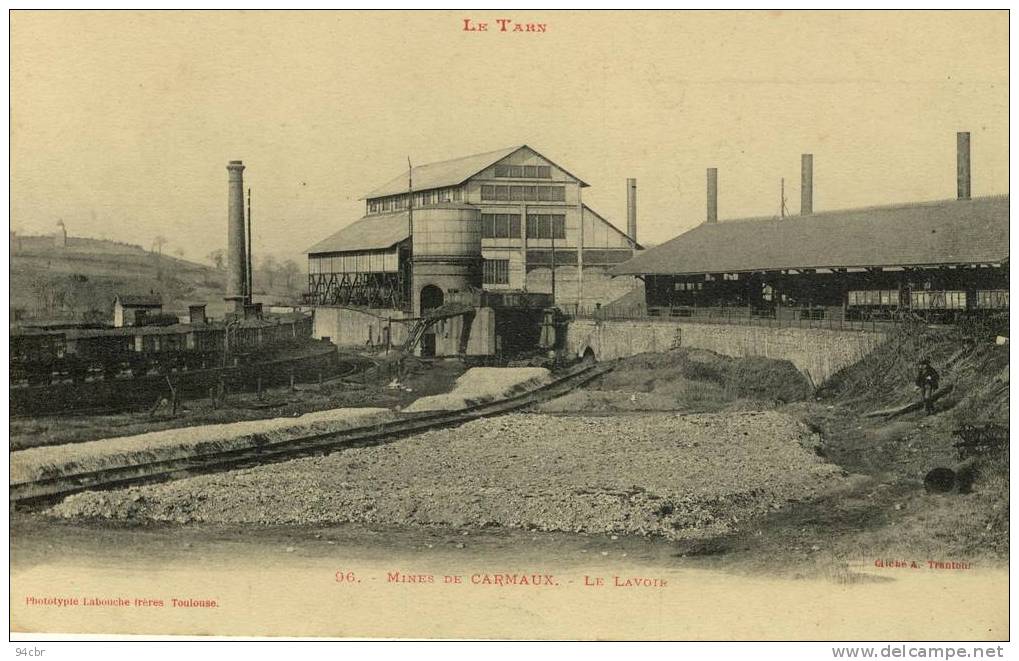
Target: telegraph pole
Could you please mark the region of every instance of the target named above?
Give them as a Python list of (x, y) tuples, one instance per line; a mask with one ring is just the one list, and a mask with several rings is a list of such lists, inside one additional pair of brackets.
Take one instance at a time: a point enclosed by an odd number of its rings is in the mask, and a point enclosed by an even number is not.
[(252, 223), (251, 187), (248, 188), (247, 195), (247, 264), (247, 283), (246, 281), (247, 294), (246, 298), (249, 305), (253, 303), (253, 261), (252, 250), (253, 246)]
[(577, 312), (579, 315), (583, 300), (583, 272), (584, 226), (584, 209), (582, 199), (582, 186), (578, 184), (579, 230), (577, 253)]
[(409, 156), (407, 157), (408, 167), (408, 234), (410, 247), (409, 260), (407, 271), (408, 282), (407, 286), (410, 308), (413, 312), (415, 304), (414, 299), (413, 273), (414, 245), (413, 232), (414, 228), (413, 223), (413, 209), (414, 205), (413, 196), (413, 187), (412, 164)]

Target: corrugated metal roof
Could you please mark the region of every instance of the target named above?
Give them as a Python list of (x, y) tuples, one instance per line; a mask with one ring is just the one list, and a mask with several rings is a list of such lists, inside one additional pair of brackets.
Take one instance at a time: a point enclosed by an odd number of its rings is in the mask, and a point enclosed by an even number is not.
[(617, 227), (603, 216), (584, 203), (583, 207), (585, 211), (590, 213), (594, 217), (615, 232), (623, 237), (630, 245), (639, 250), (643, 250), (644, 246), (631, 239), (626, 232)]
[[(420, 191), (441, 187), (457, 185), (523, 147), (523, 144), (498, 150), (439, 162), (414, 166), (412, 170), (414, 191)], [(406, 193), (408, 189), (408, 176), (406, 171), (368, 194), (363, 199)]]
[[(414, 191), (422, 191), (442, 187), (458, 185), (501, 160), (521, 149), (527, 148), (578, 181), (582, 187), (588, 185), (557, 164), (527, 145), (518, 145), (506, 148), (444, 161), (414, 166), (412, 170)], [(408, 189), (408, 177), (406, 171), (360, 199), (368, 199), (406, 193)]]
[(343, 228), (305, 251), (310, 254), (387, 249), (409, 237), (407, 211), (367, 216)]
[(929, 265), (942, 264), (997, 263), (1007, 260), (1009, 255), (1009, 195), (963, 200), (951, 200), (826, 212), (797, 217), (737, 220), (701, 225), (612, 269), (612, 275), (738, 272), (803, 268)]

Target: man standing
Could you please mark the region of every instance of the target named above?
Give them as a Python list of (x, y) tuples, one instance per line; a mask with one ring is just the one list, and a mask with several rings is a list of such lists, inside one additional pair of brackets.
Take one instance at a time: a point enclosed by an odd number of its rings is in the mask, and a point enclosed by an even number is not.
[(934, 393), (938, 390), (939, 380), (939, 374), (931, 365), (929, 359), (925, 358), (921, 360), (919, 369), (916, 380), (916, 384), (921, 390), (925, 411), (930, 414), (934, 411), (933, 398)]

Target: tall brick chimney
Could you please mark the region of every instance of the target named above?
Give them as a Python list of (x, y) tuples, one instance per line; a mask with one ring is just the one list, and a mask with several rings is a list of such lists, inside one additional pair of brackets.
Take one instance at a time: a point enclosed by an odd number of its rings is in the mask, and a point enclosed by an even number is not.
[(959, 200), (967, 200), (971, 198), (970, 146), (970, 132), (957, 132), (957, 196)]
[(711, 223), (718, 223), (717, 178), (717, 168), (707, 168), (707, 211), (706, 222)]
[(636, 204), (637, 188), (635, 178), (627, 178), (627, 234), (632, 242), (636, 245), (637, 239), (637, 208)]
[(801, 154), (801, 202), (800, 215), (809, 215), (813, 213), (813, 154)]
[(225, 300), (232, 304), (234, 313), (243, 313), (246, 300), (247, 288), (246, 235), (244, 222), (243, 173), (245, 167), (241, 161), (235, 160), (228, 163), (228, 236), (227, 259), (227, 276)]

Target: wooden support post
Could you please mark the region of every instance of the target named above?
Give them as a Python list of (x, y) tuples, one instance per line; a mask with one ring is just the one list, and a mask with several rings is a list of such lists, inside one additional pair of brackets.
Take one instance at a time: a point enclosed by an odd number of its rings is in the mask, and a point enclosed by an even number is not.
[(177, 410), (178, 399), (177, 396), (177, 391), (174, 387), (169, 377), (170, 376), (165, 376), (167, 383), (170, 390), (170, 394), (172, 410), (172, 415), (176, 416)]
[(294, 371), (291, 367), (290, 374), (290, 389), (291, 391), (295, 391), (295, 376)]
[(257, 391), (257, 398), (260, 402), (263, 396), (262, 383), (262, 378), (260, 374), (257, 378), (256, 393)]

